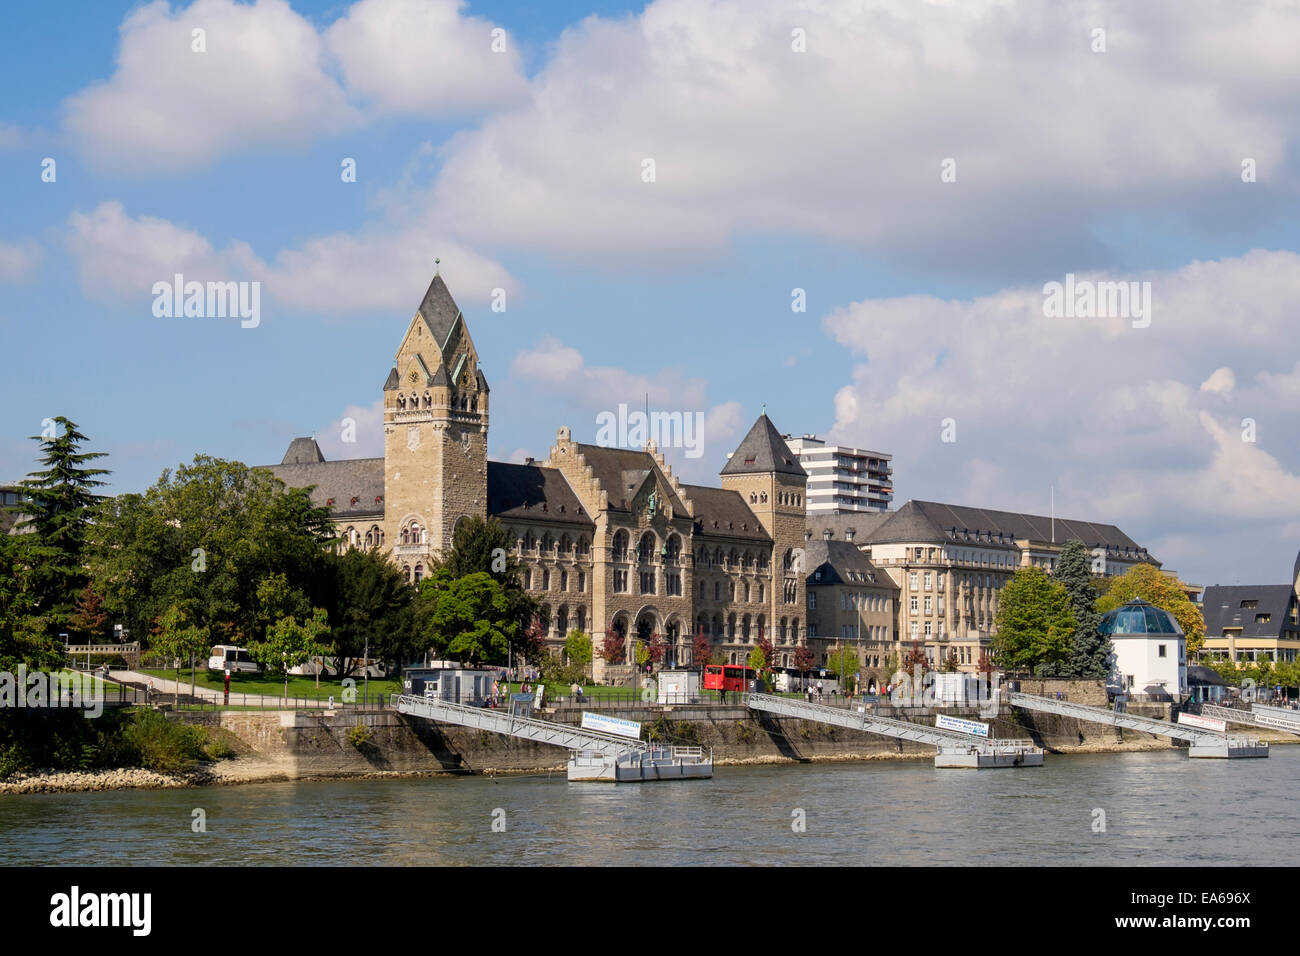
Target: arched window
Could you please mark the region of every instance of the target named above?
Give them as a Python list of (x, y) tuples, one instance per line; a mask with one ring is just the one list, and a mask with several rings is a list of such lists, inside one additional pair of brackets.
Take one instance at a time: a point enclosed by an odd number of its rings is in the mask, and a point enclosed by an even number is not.
[(559, 543), (559, 552), (566, 555), (570, 554), (572, 550), (572, 541), (567, 533), (561, 536)]
[(403, 565), (403, 572), (408, 582), (412, 580), (411, 573), (411, 567), (408, 565)]
[(405, 410), (406, 406), (406, 397), (402, 394), (397, 395), (397, 406), (399, 410)]
[(638, 559), (640, 563), (649, 563), (653, 561), (656, 541), (656, 537), (653, 532), (645, 532), (641, 537), (638, 544)]
[(589, 543), (585, 537), (580, 537), (577, 542), (576, 551), (578, 555), (586, 556), (589, 551)]
[(614, 535), (612, 549), (612, 560), (625, 561), (627, 557), (629, 536), (625, 530), (621, 529)]
[(587, 628), (586, 615), (586, 609), (584, 605), (576, 610), (576, 625), (579, 630), (583, 630), (585, 632)]
[(680, 560), (681, 548), (681, 540), (678, 535), (672, 534), (667, 541), (665, 551), (665, 557), (666, 563), (674, 565), (678, 564)]
[(418, 564), (414, 567), (413, 580), (418, 583), (422, 579), (424, 571), (422, 564)]
[(727, 623), (727, 636), (729, 640), (734, 640), (736, 632), (736, 615), (733, 613), (728, 616)]
[(548, 554), (552, 552), (554, 545), (554, 540), (549, 532), (548, 532), (543, 535), (539, 551)]
[(751, 618), (750, 614), (745, 614), (742, 619), (742, 640), (748, 642), (750, 638)]
[(531, 530), (526, 532), (523, 541), (523, 549), (526, 553), (534, 550), (536, 546), (536, 540)]
[(427, 390), (423, 396), (423, 407), (427, 409), (431, 407), (431, 398), (430, 394)]
[(750, 504), (754, 504), (758, 502), (758, 498), (756, 492), (751, 492), (750, 497)]

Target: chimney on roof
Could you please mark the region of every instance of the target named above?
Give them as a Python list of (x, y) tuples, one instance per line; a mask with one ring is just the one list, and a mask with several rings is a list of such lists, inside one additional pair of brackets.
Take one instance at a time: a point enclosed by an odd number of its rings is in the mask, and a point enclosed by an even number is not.
[(531, 456), (527, 456), (525, 460), (525, 465), (530, 466), (535, 465), (535, 458)]

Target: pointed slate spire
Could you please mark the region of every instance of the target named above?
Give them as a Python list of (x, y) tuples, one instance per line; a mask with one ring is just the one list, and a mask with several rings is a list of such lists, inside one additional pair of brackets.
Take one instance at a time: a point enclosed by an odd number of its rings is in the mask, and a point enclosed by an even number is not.
[(781, 473), (806, 477), (807, 474), (774, 425), (764, 412), (756, 421), (720, 473), (724, 475), (767, 473)]
[(458, 317), (461, 313), (440, 274), (436, 273), (419, 307), (418, 312), (434, 336), (439, 347), (445, 345)]

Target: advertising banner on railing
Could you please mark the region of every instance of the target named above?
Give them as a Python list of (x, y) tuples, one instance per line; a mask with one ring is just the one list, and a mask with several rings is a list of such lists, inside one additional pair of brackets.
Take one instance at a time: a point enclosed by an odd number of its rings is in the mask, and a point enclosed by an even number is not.
[(1227, 726), (1226, 721), (1213, 719), (1184, 712), (1178, 712), (1178, 723), (1188, 725), (1200, 729), (1215, 731), (1221, 733), (1226, 732)]
[(945, 729), (982, 737), (989, 737), (990, 727), (987, 723), (972, 721), (940, 714), (936, 718), (935, 728), (940, 729)]
[(641, 724), (638, 722), (596, 714), (588, 712), (583, 712), (581, 725), (582, 729), (639, 739), (641, 734)]

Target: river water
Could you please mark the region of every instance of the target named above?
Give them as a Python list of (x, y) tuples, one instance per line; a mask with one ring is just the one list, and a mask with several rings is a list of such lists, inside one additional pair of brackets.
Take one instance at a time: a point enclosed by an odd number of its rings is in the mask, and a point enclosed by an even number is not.
[[(562, 775), (496, 778), (466, 777), (281, 783), (174, 790), (0, 796), (0, 864), (343, 865), (570, 864), (675, 865), (709, 864), (968, 865), (1232, 865), (1294, 860), (1300, 841), (1290, 826), (1300, 746), (1274, 746), (1268, 760), (1189, 760), (1182, 751), (1048, 757), (1045, 767), (979, 771), (937, 770), (927, 761), (719, 767), (713, 780), (619, 785), (569, 784)], [(194, 809), (205, 811), (207, 832), (193, 832)]]

